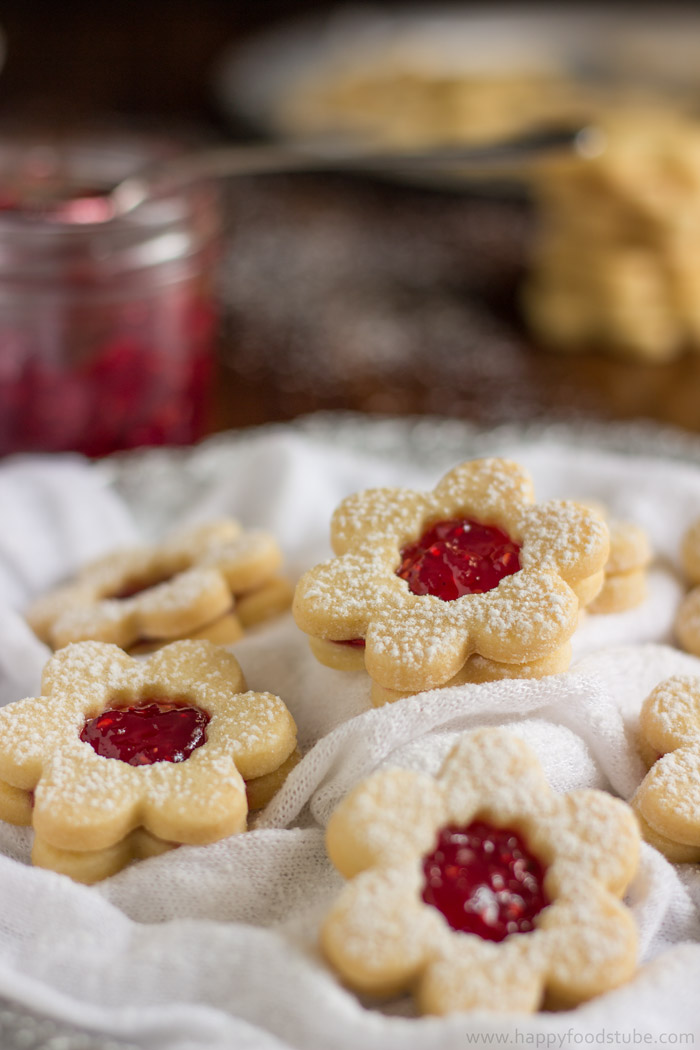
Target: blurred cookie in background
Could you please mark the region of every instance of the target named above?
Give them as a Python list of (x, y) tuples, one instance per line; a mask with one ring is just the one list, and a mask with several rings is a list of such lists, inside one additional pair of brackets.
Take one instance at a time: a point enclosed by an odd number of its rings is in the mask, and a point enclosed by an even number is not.
[(623, 108), (608, 113), (597, 128), (599, 149), (550, 160), (539, 167), (533, 187), (538, 214), (529, 275), (522, 294), (525, 314), (539, 341), (562, 352), (597, 348), (613, 354), (652, 361), (668, 360), (687, 350), (700, 350), (700, 121), (668, 109)]

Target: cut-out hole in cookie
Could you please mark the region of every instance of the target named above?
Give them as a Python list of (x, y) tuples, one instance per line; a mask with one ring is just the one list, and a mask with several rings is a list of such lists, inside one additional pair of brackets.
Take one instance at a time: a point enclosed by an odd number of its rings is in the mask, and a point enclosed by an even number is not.
[(467, 517), (437, 522), (429, 527), (417, 541), (401, 549), (401, 562), (395, 573), (407, 582), (411, 593), (418, 595), (432, 594), (444, 601), (452, 601), (465, 595), (483, 593), (494, 589), (503, 578), (520, 570), (519, 547), (500, 527), (478, 523)]
[(546, 868), (529, 850), (518, 833), (509, 828), (497, 828), (483, 821), (475, 821), (464, 827), (452, 825), (440, 829), (434, 851), (423, 858), (424, 884), (421, 899), (439, 910), (451, 927), (457, 931), (474, 934), (486, 940), (500, 942), (512, 934), (531, 932), (536, 916), (550, 903), (543, 887)]
[(206, 742), (206, 727), (210, 720), (209, 713), (187, 701), (156, 697), (127, 706), (111, 708), (86, 721), (80, 735), (82, 741), (90, 744), (94, 751), (102, 757), (117, 759), (133, 766), (149, 765), (159, 762), (183, 762), (199, 747)]

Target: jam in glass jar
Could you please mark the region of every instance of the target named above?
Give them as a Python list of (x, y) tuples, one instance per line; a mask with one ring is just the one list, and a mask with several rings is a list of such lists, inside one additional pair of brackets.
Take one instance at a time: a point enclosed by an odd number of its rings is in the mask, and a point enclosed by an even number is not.
[(204, 182), (161, 194), (123, 217), (111, 218), (108, 191), (123, 178), (178, 151), (175, 145), (146, 138), (107, 135), (100, 137), (47, 140), (0, 139), (0, 455), (18, 451), (78, 450), (92, 457), (143, 445), (188, 444), (204, 432), (217, 325), (214, 277), (221, 227), (217, 187)]

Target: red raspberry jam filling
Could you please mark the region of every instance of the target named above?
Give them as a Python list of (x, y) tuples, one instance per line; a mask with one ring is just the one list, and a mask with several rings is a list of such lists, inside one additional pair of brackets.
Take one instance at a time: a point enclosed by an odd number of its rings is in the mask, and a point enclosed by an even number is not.
[(182, 762), (206, 741), (206, 726), (211, 718), (206, 711), (188, 703), (158, 697), (126, 707), (109, 709), (86, 722), (80, 734), (80, 739), (90, 744), (98, 755), (109, 758), (115, 758), (134, 766), (147, 765), (162, 761)]
[(359, 649), (365, 648), (366, 643), (364, 638), (353, 638), (351, 639), (345, 639), (336, 641), (335, 644), (346, 646)]
[(514, 933), (525, 933), (533, 930), (535, 917), (550, 903), (542, 886), (547, 869), (528, 850), (519, 834), (510, 829), (494, 827), (483, 821), (476, 821), (465, 827), (447, 826), (439, 832), (436, 848), (423, 858), (424, 885), (421, 899), (439, 910), (454, 930), (478, 935), (483, 939), (499, 942)]
[[(205, 289), (201, 291), (190, 281), (166, 286), (136, 302), (112, 307), (107, 317), (84, 314), (45, 297), (33, 314), (0, 317), (0, 455), (21, 451), (51, 451), (76, 450), (93, 457), (143, 445), (190, 444), (205, 432), (209, 407), (217, 315)], [(49, 360), (43, 344), (57, 345), (57, 339), (66, 344), (65, 360)]]
[(395, 574), (407, 581), (411, 592), (418, 595), (431, 594), (445, 601), (452, 601), (464, 595), (483, 593), (496, 587), (501, 579), (520, 570), (519, 552), (521, 548), (499, 527), (479, 523), (467, 518), (438, 522), (430, 527), (416, 542), (404, 547), (401, 552), (401, 563)]

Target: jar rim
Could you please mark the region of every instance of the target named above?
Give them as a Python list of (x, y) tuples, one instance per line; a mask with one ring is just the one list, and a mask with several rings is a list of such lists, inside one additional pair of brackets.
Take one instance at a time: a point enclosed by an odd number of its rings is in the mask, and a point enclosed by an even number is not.
[(100, 190), (105, 194), (130, 174), (184, 152), (185, 144), (171, 137), (134, 134), (81, 135), (70, 137), (3, 136), (0, 131), (0, 276), (3, 280), (58, 283), (103, 283), (127, 272), (136, 272), (193, 255), (217, 238), (221, 231), (220, 208), (221, 194), (217, 183), (203, 180), (152, 197), (127, 215), (91, 222), (61, 220), (42, 211), (24, 207), (3, 206), (2, 194), (13, 187), (8, 171), (15, 181), (33, 177), (40, 183), (39, 194), (52, 194), (57, 186), (65, 198), (65, 189)]
[(129, 132), (77, 133), (73, 135), (29, 134), (5, 135), (0, 132), (0, 230), (67, 238), (104, 230), (116, 231), (125, 227), (167, 226), (176, 217), (162, 214), (164, 201), (186, 208), (191, 195), (185, 190), (172, 191), (158, 200), (146, 202), (136, 210), (137, 214), (122, 217), (109, 215), (96, 219), (69, 218), (70, 205), (84, 200), (107, 201), (110, 191), (124, 179), (157, 163), (166, 161), (184, 151), (184, 144), (172, 137)]

